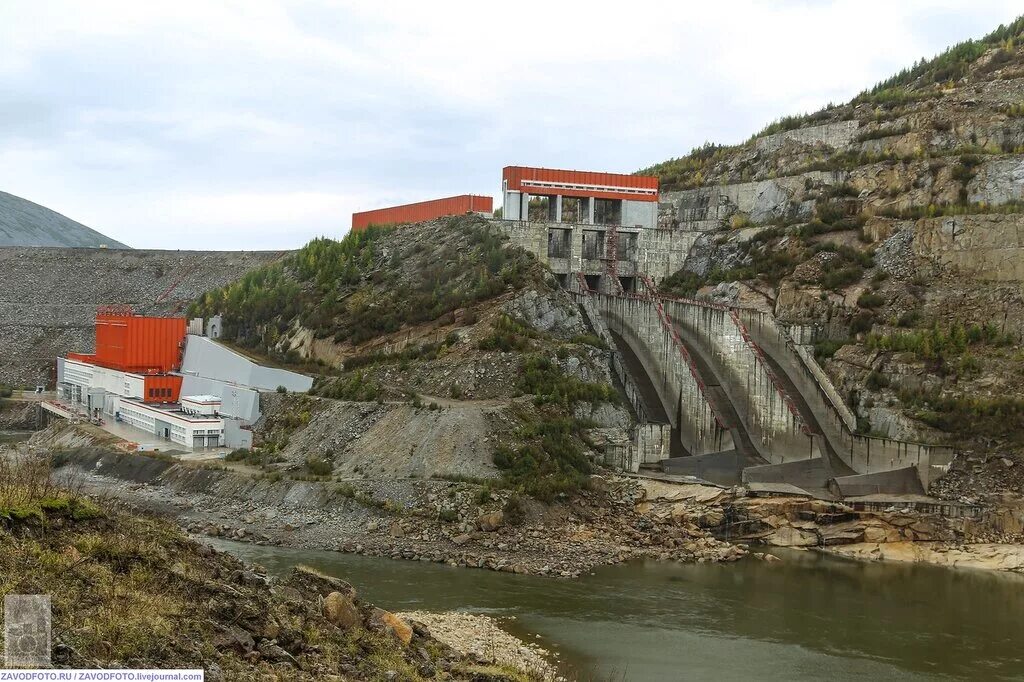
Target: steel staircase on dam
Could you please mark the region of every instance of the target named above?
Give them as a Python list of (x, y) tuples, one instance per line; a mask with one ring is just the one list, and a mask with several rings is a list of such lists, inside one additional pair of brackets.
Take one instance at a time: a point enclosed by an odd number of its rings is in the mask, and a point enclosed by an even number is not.
[[(666, 382), (657, 372), (635, 336), (601, 329), (620, 359), (616, 367), (630, 398), (645, 418), (637, 420), (672, 429), (671, 446), (663, 448), (655, 459), (638, 462), (642, 466), (654, 466), (668, 473), (689, 475), (721, 485), (748, 484), (795, 486), (820, 497), (875, 493), (924, 493), (931, 476), (952, 460), (952, 449), (855, 435), (830, 383), (808, 369), (808, 360), (772, 316), (757, 311), (729, 308), (705, 302), (661, 295), (647, 276), (638, 276), (646, 290), (643, 294), (601, 293), (591, 290), (580, 276), (573, 292), (592, 305), (584, 306), (593, 327), (605, 327), (605, 313), (587, 309), (610, 304), (606, 297), (646, 302), (666, 311), (660, 317), (699, 388), (700, 398), (710, 407), (716, 421), (730, 434), (731, 447), (695, 453), (680, 446), (678, 429), (684, 420), (670, 412), (681, 407), (667, 404), (655, 387)], [(758, 417), (765, 409), (765, 400), (775, 403), (776, 415), (788, 413), (791, 437), (775, 440)], [(724, 321), (735, 345), (728, 350), (701, 325), (704, 318)], [(748, 376), (740, 376), (729, 356), (733, 353), (744, 356)], [(751, 372), (765, 384), (750, 390)], [(637, 449), (650, 453), (649, 443)]]

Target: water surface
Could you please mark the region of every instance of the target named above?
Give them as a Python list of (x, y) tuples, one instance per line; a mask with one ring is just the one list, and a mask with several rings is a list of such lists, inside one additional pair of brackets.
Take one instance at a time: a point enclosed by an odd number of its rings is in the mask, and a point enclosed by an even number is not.
[(352, 582), (366, 599), (391, 610), (461, 610), (510, 618), (508, 629), (559, 654), (565, 670), (582, 679), (609, 680), (829, 680), (1024, 679), (1024, 576), (913, 565), (863, 563), (806, 552), (778, 552), (786, 561), (771, 564), (750, 559), (728, 565), (643, 562), (601, 568), (576, 581), (515, 575), (441, 565), (211, 540), (212, 544), (281, 575), (300, 562)]

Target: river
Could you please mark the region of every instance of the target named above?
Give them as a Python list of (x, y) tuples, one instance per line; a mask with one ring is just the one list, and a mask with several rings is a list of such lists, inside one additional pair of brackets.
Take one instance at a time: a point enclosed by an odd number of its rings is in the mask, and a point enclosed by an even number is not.
[(351, 582), (366, 599), (390, 610), (460, 610), (500, 617), (508, 630), (557, 654), (563, 670), (573, 678), (588, 680), (838, 680), (1024, 679), (1024, 576), (915, 565), (863, 563), (807, 552), (773, 550), (785, 559), (771, 564), (751, 559), (732, 564), (686, 564), (647, 562), (605, 567), (575, 581), (517, 575), (335, 553), (261, 546), (211, 539), (211, 544), (281, 575), (300, 562)]

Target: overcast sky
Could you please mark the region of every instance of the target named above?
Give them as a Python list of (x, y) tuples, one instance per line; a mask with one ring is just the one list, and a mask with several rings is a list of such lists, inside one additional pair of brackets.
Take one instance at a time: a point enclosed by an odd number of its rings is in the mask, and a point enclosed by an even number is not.
[(739, 142), (773, 119), (842, 101), (923, 56), (930, 56), (952, 43), (984, 34), (1023, 11), (1019, 0), (795, 0), (671, 2), (515, 2), (263, 1), (213, 2), (0, 0), (0, 189), (44, 205), (137, 248), (291, 249), (318, 235), (342, 236), (354, 211), (467, 192), (499, 196), (502, 166), (525, 165), (629, 172), (687, 151), (704, 141)]

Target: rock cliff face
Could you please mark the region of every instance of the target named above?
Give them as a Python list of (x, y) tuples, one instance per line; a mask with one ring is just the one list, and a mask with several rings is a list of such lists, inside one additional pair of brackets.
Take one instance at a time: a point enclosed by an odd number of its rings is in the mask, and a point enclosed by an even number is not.
[(11, 194), (0, 192), (0, 247), (17, 246), (81, 247), (125, 249), (129, 247), (79, 223), (49, 209)]
[(887, 80), (849, 102), (810, 115), (781, 119), (741, 146), (708, 146), (645, 170), (660, 175), (663, 192), (658, 222), (663, 226), (699, 235), (683, 270), (660, 284), (670, 291), (774, 312), (779, 319), (797, 326), (804, 341), (815, 342), (818, 357), (856, 411), (863, 430), (909, 439), (945, 439), (994, 454), (1019, 451), (1024, 405), (1011, 387), (1022, 378), (1020, 345), (1024, 332), (1024, 17), (978, 41), (970, 41)]
[(94, 342), (93, 321), (97, 306), (107, 304), (130, 304), (140, 313), (164, 314), (183, 311), (186, 304), (208, 289), (225, 284), (281, 256), (275, 252), (204, 252), (54, 248), (0, 248), (0, 382), (18, 387), (51, 382), (55, 356), (71, 351), (90, 351)]

